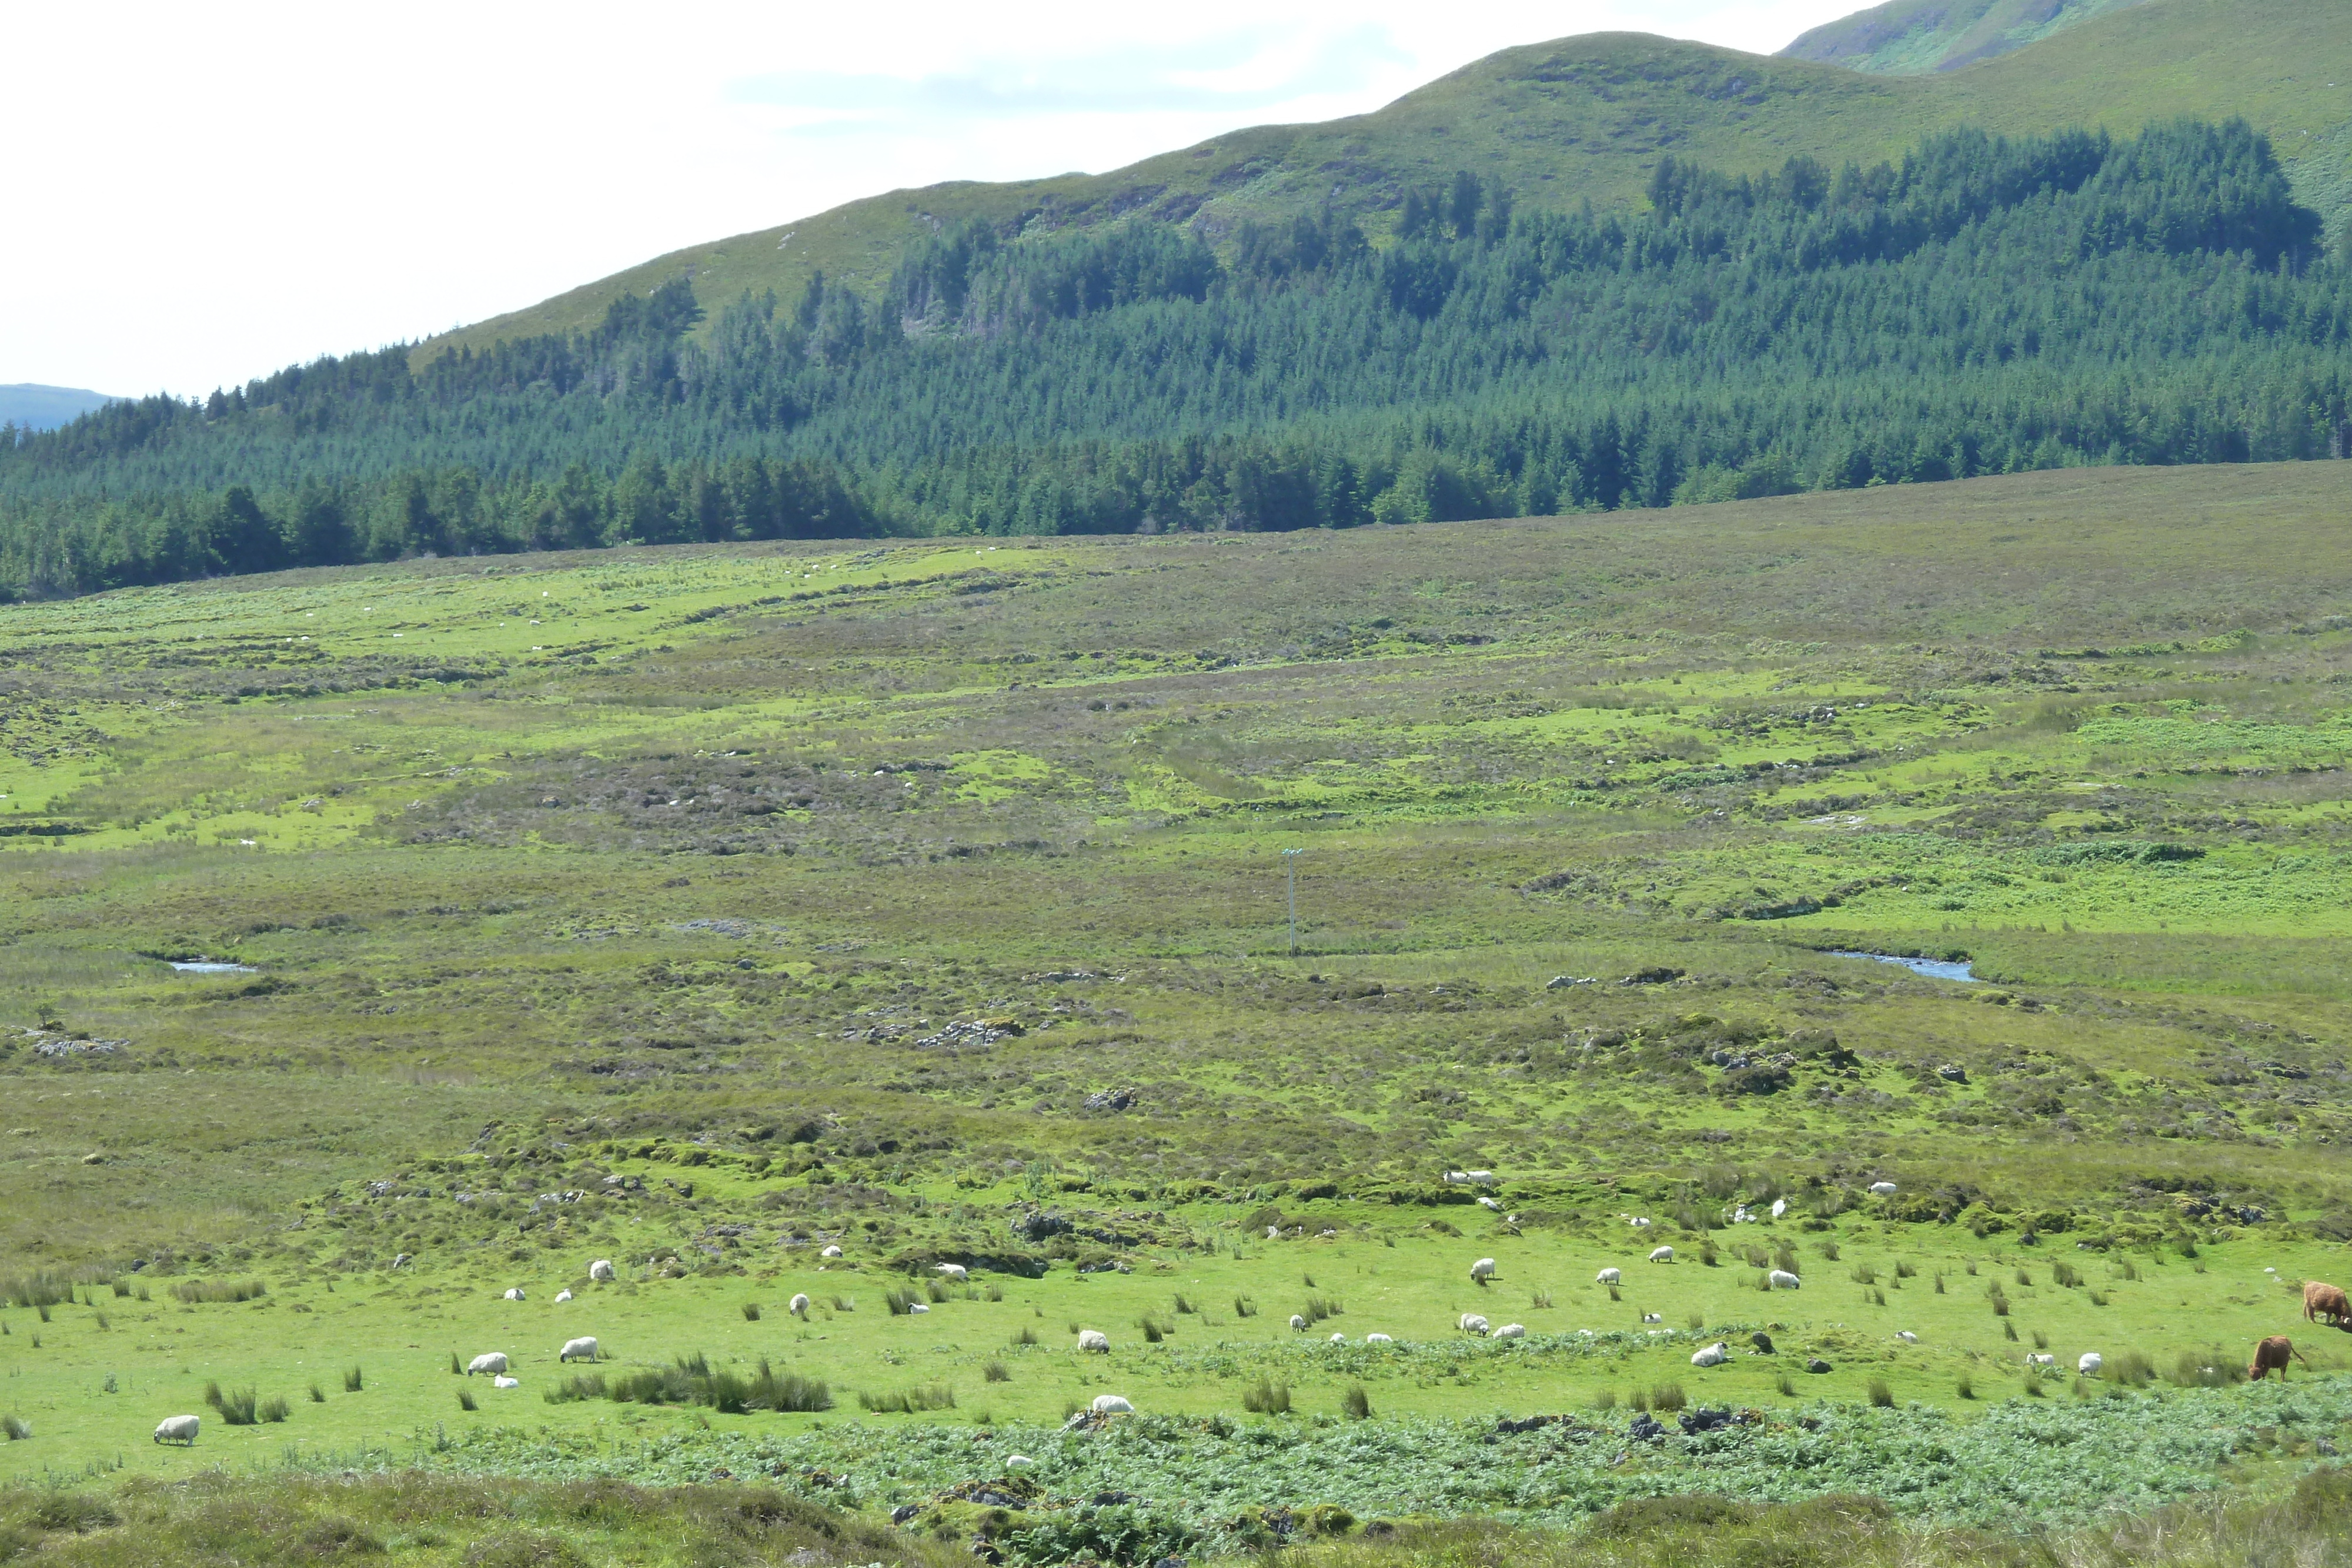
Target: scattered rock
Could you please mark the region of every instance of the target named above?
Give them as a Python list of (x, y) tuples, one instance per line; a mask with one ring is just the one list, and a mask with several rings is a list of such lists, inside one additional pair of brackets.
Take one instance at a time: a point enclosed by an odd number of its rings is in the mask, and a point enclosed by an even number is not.
[(1140, 1095), (1132, 1088), (1098, 1092), (1089, 1095), (1083, 1102), (1084, 1108), (1089, 1111), (1124, 1112), (1138, 1103)]
[(1832, 1364), (1827, 1361), (1817, 1357), (1807, 1360), (1806, 1370), (1809, 1374), (1825, 1374), (1832, 1371)]

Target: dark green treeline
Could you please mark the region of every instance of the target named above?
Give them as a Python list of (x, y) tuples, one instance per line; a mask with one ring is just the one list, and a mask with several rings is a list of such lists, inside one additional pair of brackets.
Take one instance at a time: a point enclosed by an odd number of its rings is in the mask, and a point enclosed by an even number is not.
[(2014, 141), (1966, 131), (1932, 139), (1898, 163), (1832, 171), (1802, 159), (1765, 178), (1729, 178), (1664, 159), (1639, 217), (1522, 213), (1473, 174), (1402, 196), (1397, 243), (1381, 249), (1328, 213), (1218, 236), (1143, 223), (1011, 238), (978, 225), (911, 246), (878, 302), (818, 280), (793, 307), (744, 298), (694, 338), (702, 313), (683, 280), (615, 305), (600, 329), (443, 357), (413, 375), (404, 349), (317, 361), (193, 403), (163, 397), (108, 406), (48, 434), (0, 430), (0, 594), (42, 594), (294, 565), (620, 543), (934, 534), (1334, 527), (1688, 502), (2091, 463), (2223, 463), (2342, 455), (2352, 393), (2352, 264), (2322, 250), (2317, 218), (2294, 204), (2269, 146), (2245, 125), (2177, 122), (2122, 141), (2078, 131)]

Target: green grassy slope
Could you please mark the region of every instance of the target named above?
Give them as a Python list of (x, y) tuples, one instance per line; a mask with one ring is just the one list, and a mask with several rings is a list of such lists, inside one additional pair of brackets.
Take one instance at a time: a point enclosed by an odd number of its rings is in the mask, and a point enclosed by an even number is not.
[(1001, 225), (1095, 223), (1134, 213), (1220, 226), (1334, 203), (1378, 233), (1404, 184), (1437, 181), (1464, 167), (1499, 177), (1527, 206), (1568, 209), (1587, 199), (1605, 207), (1636, 204), (1657, 157), (1665, 152), (1737, 172), (1777, 165), (1800, 152), (1834, 162), (1895, 157), (1927, 132), (1970, 123), (2013, 133), (2088, 122), (2126, 132), (2170, 115), (2244, 116), (2273, 136), (2306, 198), (2340, 222), (2352, 125), (2352, 32), (2319, 0), (2168, 0), (2106, 16), (1963, 73), (1895, 78), (1632, 34), (1597, 34), (1500, 51), (1370, 114), (1320, 124), (1246, 129), (1112, 172), (1000, 184), (960, 183), (886, 193), (775, 227), (684, 249), (419, 346), (417, 363), (454, 347), (594, 325), (614, 298), (687, 274), (706, 307), (771, 287), (793, 298), (814, 270), (878, 290), (908, 239), (977, 214)]
[(1779, 53), (1783, 57), (1843, 66), (1856, 70), (1902, 75), (1949, 70), (2010, 53), (2115, 10), (2147, 4), (2149, 0), (1892, 0), (1809, 31)]

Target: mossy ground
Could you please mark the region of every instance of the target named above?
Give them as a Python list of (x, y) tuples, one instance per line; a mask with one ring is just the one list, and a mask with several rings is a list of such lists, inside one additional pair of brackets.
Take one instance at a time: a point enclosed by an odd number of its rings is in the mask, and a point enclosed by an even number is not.
[[(0, 1241), (15, 1275), (79, 1275), (95, 1301), (2, 1310), (0, 1404), (34, 1431), (0, 1448), (6, 1474), (188, 1469), (422, 1446), (485, 1427), (638, 1438), (889, 1424), (1033, 1428), (1100, 1391), (1171, 1416), (1233, 1416), (1260, 1377), (1288, 1382), (1304, 1424), (1363, 1385), (1378, 1422), (1577, 1409), (1678, 1380), (1693, 1397), (1786, 1413), (1887, 1390), (1969, 1418), (2021, 1389), (2026, 1350), (2242, 1366), (2252, 1337), (2292, 1331), (2326, 1371), (2345, 1342), (2302, 1325), (2289, 1284), (2345, 1269), (2345, 769), (2352, 578), (2340, 465), (2169, 473), (2074, 473), (1638, 515), (1296, 537), (678, 549), (291, 574), (8, 609), (0, 845)], [(838, 1408), (820, 1416), (543, 1401), (565, 1336), (599, 1335), (627, 1371), (692, 1354), (825, 1380)], [(291, 1400), (285, 1424), (208, 1430), (194, 1455), (146, 1441), (211, 1380)], [(882, 1296), (935, 1257), (975, 1259), (977, 1292), (892, 1317)], [(1782, 1351), (1696, 1373), (1690, 1321), (1772, 1333)], [(523, 1385), (459, 1410), (448, 1355), (514, 1354)], [(1829, 954), (1843, 947), (1969, 956), (1974, 986)], [(169, 1291), (190, 1278), (266, 1280), (261, 1302), (182, 1305)], [(953, 1409), (866, 1416), (855, 1396), (941, 1385)], [(1744, 1254), (1787, 1245), (1806, 1289), (1767, 1296)], [(1654, 1311), (1672, 1344), (1585, 1353), (1556, 1336), (1643, 1332)], [(1466, 1310), (1538, 1336), (1518, 1350), (1456, 1340)], [(1281, 850), (1299, 847), (1299, 953), (1290, 953)], [(1438, 1178), (1494, 1168), (1496, 1211)], [(1346, 1309), (1302, 1339), (1286, 1322), (1318, 1295)], [(1112, 1334), (1108, 1359), (1071, 1350), (1072, 1322)], [(254, 972), (184, 976), (163, 961), (204, 956)], [(1784, 1194), (1779, 1226), (1724, 1223)]]

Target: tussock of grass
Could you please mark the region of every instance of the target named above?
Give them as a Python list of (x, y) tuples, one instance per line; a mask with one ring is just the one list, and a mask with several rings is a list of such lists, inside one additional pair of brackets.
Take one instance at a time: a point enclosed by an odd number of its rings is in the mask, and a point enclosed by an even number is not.
[(183, 1303), (238, 1303), (257, 1300), (268, 1293), (268, 1287), (259, 1281), (191, 1280), (180, 1281), (172, 1287), (172, 1294)]
[(929, 1385), (881, 1393), (861, 1391), (858, 1396), (860, 1408), (871, 1413), (908, 1414), (956, 1408), (954, 1390), (943, 1385)]

